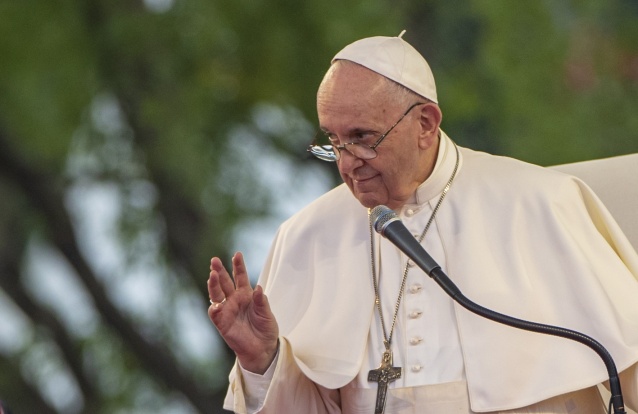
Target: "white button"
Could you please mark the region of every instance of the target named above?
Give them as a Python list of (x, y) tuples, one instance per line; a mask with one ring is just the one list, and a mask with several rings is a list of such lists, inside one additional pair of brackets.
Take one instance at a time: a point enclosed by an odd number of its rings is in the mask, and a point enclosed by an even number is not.
[(409, 291), (414, 294), (419, 293), (422, 289), (422, 285), (417, 283), (410, 286)]
[(419, 318), (422, 314), (422, 311), (413, 311), (409, 314), (409, 318), (411, 319), (415, 319)]
[(423, 367), (419, 365), (414, 365), (411, 367), (411, 371), (416, 373), (421, 371)]
[(411, 345), (416, 345), (420, 344), (423, 340), (422, 338), (418, 337), (415, 337), (411, 338), (410, 341), (409, 341)]
[(410, 259), (408, 259), (407, 264), (409, 268), (411, 268), (415, 266), (414, 262)]
[(405, 211), (405, 215), (409, 217), (413, 216), (415, 213), (416, 212), (412, 209), (410, 208)]

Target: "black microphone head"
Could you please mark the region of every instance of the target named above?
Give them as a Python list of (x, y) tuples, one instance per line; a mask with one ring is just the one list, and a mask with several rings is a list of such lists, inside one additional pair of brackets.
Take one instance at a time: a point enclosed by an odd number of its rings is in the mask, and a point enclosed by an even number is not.
[(372, 209), (370, 214), (373, 225), (376, 232), (382, 235), (386, 227), (389, 223), (399, 219), (395, 212), (387, 206), (383, 205), (378, 205)]

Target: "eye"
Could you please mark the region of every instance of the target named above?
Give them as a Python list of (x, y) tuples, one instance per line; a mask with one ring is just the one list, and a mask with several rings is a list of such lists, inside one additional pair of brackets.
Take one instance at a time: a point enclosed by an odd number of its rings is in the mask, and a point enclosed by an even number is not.
[(359, 131), (361, 132), (357, 132), (352, 135), (353, 140), (364, 143), (368, 143), (372, 142), (376, 138), (377, 134), (371, 131)]

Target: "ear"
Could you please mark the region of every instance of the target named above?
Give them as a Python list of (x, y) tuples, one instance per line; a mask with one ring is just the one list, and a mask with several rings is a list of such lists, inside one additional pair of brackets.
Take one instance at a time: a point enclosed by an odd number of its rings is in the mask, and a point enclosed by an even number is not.
[(421, 149), (426, 149), (432, 146), (437, 138), (439, 131), (439, 127), (442, 120), (442, 113), (438, 105), (431, 102), (429, 102), (421, 106), (419, 114), (420, 116), (419, 120), (420, 124), (419, 145)]

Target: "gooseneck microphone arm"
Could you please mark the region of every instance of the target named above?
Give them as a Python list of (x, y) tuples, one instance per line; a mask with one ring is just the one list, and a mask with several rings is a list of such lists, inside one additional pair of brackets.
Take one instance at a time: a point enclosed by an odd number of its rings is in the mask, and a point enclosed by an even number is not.
[(610, 413), (612, 405), (615, 414), (626, 414), (617, 370), (611, 354), (596, 340), (586, 335), (576, 331), (560, 327), (532, 322), (516, 318), (490, 310), (468, 299), (443, 271), (437, 263), (426, 251), (402, 223), (393, 210), (385, 206), (378, 206), (371, 210), (371, 220), (373, 220), (375, 230), (394, 244), (411, 260), (424, 271), (454, 300), (466, 309), (478, 315), (499, 323), (524, 330), (551, 335), (576, 341), (587, 346), (596, 352), (604, 362), (608, 372), (611, 395), (610, 404)]

